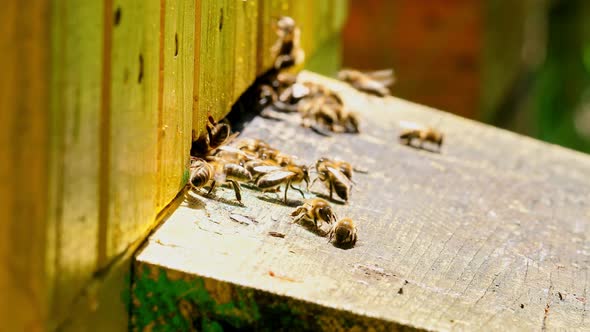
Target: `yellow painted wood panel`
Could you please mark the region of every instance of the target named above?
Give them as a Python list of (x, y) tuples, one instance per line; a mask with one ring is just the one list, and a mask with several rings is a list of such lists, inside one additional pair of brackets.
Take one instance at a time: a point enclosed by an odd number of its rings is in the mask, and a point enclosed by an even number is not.
[[(300, 16), (294, 14), (289, 0), (268, 0), (261, 3), (259, 22), (260, 42), (258, 48), (258, 74), (261, 74), (273, 66), (274, 60), (271, 55), (271, 48), (277, 38), (276, 34), (273, 28), (273, 24), (280, 16), (292, 16), (297, 22), (299, 17)], [(300, 0), (301, 5), (308, 4), (309, 0)]]
[(49, 77), (50, 49), (49, 38), (50, 2), (42, 0), (31, 1), (3, 0), (0, 17), (0, 64), (2, 71), (0, 78), (0, 122), (4, 126), (0, 133), (0, 217), (0, 294), (0, 317), (2, 328), (8, 331), (28, 331), (41, 329), (48, 314), (46, 304), (48, 300), (46, 289), (52, 285), (46, 284), (45, 258), (46, 239), (47, 231), (46, 218), (48, 206), (47, 198), (48, 178), (47, 173), (49, 154), (47, 139), (49, 134), (47, 106), (49, 102)]
[(163, 85), (160, 104), (159, 143), (158, 174), (159, 174), (157, 211), (161, 209), (175, 197), (184, 185), (183, 179), (191, 143), (190, 135), (192, 126), (192, 117), (194, 61), (195, 0), (161, 0), (165, 6), (163, 16), (165, 20), (162, 33), (164, 44), (160, 55), (162, 81)]
[(196, 131), (197, 138), (205, 127), (208, 115), (212, 115), (218, 119), (228, 112), (234, 100), (234, 92), (233, 88), (234, 74), (235, 27), (236, 23), (235, 14), (235, 6), (230, 5), (234, 0), (225, 0), (223, 1), (200, 1), (200, 10), (196, 14), (201, 16), (197, 23), (199, 27), (200, 41), (199, 47), (196, 51), (197, 62), (195, 67), (198, 84), (195, 88), (197, 100), (195, 112), (193, 118), (193, 127)]
[(232, 2), (235, 13), (234, 17), (236, 22), (235, 29), (235, 56), (233, 57), (234, 65), (233, 79), (234, 81), (233, 94), (235, 100), (253, 83), (257, 75), (257, 44), (258, 40), (257, 36), (258, 32), (258, 12), (260, 4), (256, 1), (235, 1)]
[(347, 2), (343, 0), (315, 1), (311, 0), (223, 1), (197, 1), (197, 34), (201, 37), (195, 44), (196, 53), (195, 66), (195, 97), (193, 121), (193, 140), (203, 132), (208, 114), (212, 114), (216, 119), (223, 118), (230, 110), (231, 106), (244, 90), (253, 83), (256, 77), (271, 68), (274, 60), (271, 53), (271, 48), (277, 38), (273, 25), (280, 16), (290, 16), (294, 18), (301, 30), (301, 44), (308, 60), (321, 44), (334, 37), (341, 28), (345, 18)]
[(157, 171), (158, 117), (158, 91), (160, 64), (159, 60), (160, 0), (114, 0), (113, 10), (120, 13), (118, 23), (113, 27), (111, 52), (112, 60), (110, 125), (108, 145), (108, 212), (105, 220), (101, 220), (106, 243), (99, 254), (101, 267), (119, 253), (146, 231), (155, 219), (158, 176)]
[[(292, 15), (280, 10), (289, 1), (106, 0), (80, 3), (74, 0), (36, 0), (29, 2), (8, 0), (0, 13), (0, 44), (5, 52), (0, 53), (0, 63), (4, 66), (0, 80), (0, 120), (8, 129), (0, 132), (0, 180), (0, 217), (6, 221), (0, 225), (0, 253), (6, 263), (0, 266), (0, 291), (11, 303), (1, 302), (0, 311), (10, 330), (50, 329), (54, 327), (76, 330), (88, 320), (90, 329), (99, 326), (90, 322), (101, 321), (125, 329), (120, 287), (107, 287), (105, 283), (125, 285), (126, 273), (121, 262), (156, 223), (156, 216), (180, 190), (189, 149), (191, 129), (202, 129), (208, 112), (222, 118), (240, 94), (252, 83), (259, 72), (258, 59), (269, 57), (269, 46), (261, 50), (262, 33), (271, 45), (276, 37), (269, 19), (261, 17), (264, 8), (280, 5), (273, 15)], [(298, 20), (310, 14), (301, 8)]]
[(51, 271), (48, 278), (53, 284), (51, 298), (51, 322), (58, 325), (69, 313), (74, 299), (92, 276), (96, 268), (97, 260), (99, 199), (99, 169), (101, 92), (103, 41), (103, 3), (99, 1), (79, 3), (74, 0), (52, 2), (52, 43), (50, 125), (50, 166), (48, 176), (50, 182), (48, 199), (49, 203), (48, 226), (47, 268)]

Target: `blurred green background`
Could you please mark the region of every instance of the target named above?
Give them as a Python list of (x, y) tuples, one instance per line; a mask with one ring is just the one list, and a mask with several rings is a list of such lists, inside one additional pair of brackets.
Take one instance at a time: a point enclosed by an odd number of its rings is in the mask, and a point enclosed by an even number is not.
[(590, 152), (590, 0), (420, 0), (351, 0), (349, 10), (349, 17), (342, 37), (344, 66), (370, 70), (391, 67), (395, 69), (398, 81), (392, 90), (394, 95), (537, 138), (588, 153)]

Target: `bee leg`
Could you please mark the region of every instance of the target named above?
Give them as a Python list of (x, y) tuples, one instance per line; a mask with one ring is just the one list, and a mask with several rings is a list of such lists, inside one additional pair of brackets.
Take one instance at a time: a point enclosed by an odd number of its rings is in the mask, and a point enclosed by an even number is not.
[(300, 193), (304, 199), (306, 198), (303, 191), (299, 188), (295, 187), (291, 184), (291, 188), (300, 192)]
[(302, 213), (298, 215), (292, 222), (294, 223), (298, 223), (305, 217), (305, 213)]
[(289, 179), (285, 187), (284, 200), (285, 204), (287, 204), (287, 194), (289, 187), (291, 184), (291, 179)]
[(319, 176), (317, 177), (312, 181), (311, 185), (309, 185), (309, 187), (313, 187), (314, 183), (319, 179)]
[(302, 206), (301, 206), (296, 209), (296, 210), (291, 213), (291, 216), (299, 216), (303, 213), (305, 212), (305, 208)]
[(229, 180), (229, 181), (232, 185), (235, 193), (236, 199), (237, 201), (241, 203), (241, 191), (239, 183), (233, 180)]
[(331, 242), (333, 238), (335, 232), (334, 231), (334, 227), (331, 229), (330, 230), (328, 234), (328, 242)]
[(212, 191), (213, 191), (216, 185), (216, 181), (214, 179), (209, 190), (207, 193), (207, 195), (210, 195)]
[(329, 195), (329, 196), (332, 201), (333, 195), (333, 185), (331, 181), (330, 180)]

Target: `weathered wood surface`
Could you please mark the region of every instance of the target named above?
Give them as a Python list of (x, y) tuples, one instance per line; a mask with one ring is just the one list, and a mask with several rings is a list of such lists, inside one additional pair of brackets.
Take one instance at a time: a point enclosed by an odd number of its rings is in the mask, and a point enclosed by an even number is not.
[[(298, 126), (298, 119), (284, 116), (284, 122), (256, 118), (243, 130), (242, 137), (257, 137), (310, 163), (322, 156), (340, 157), (368, 170), (369, 174), (353, 174), (356, 184), (348, 205), (333, 204), (339, 216), (351, 216), (358, 224), (359, 241), (353, 249), (341, 250), (302, 226), (290, 222), (291, 207), (281, 204), (282, 194), (262, 193), (247, 187), (243, 193), (244, 208), (234, 204), (231, 188), (220, 188), (212, 198), (190, 192), (183, 204), (152, 236), (137, 257), (133, 290), (133, 325), (140, 330), (147, 327), (177, 329), (215, 327), (291, 327), (329, 330), (373, 327), (377, 329), (418, 328), (437, 330), (549, 330), (563, 328), (590, 330), (588, 314), (588, 268), (590, 264), (590, 157), (584, 155), (394, 98), (379, 99), (361, 94), (342, 84), (306, 72), (305, 79), (323, 82), (342, 92), (345, 101), (362, 114), (361, 135), (336, 135), (326, 138)], [(442, 153), (431, 153), (398, 144), (399, 120), (407, 120), (436, 126), (446, 134)], [(230, 213), (250, 216), (257, 221), (247, 226), (230, 220)], [(290, 204), (298, 204), (302, 200), (297, 192), (290, 192)], [(327, 192), (317, 183), (308, 195)], [(284, 233), (284, 239), (268, 236), (269, 230)]]

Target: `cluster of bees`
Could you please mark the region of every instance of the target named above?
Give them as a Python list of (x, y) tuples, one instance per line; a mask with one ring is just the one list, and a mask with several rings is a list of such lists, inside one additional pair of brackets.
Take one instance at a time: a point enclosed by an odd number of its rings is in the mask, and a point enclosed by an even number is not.
[(321, 134), (327, 135), (331, 132), (342, 133), (342, 132), (359, 133), (359, 122), (358, 115), (348, 109), (336, 92), (322, 85), (309, 82), (297, 83), (297, 75), (288, 72), (288, 69), (302, 62), (304, 58), (304, 52), (300, 46), (300, 31), (295, 22), (292, 18), (284, 16), (278, 19), (276, 25), (277, 41), (270, 50), (275, 59), (273, 75), (269, 77), (268, 82), (259, 86), (259, 98), (261, 107), (272, 106), (276, 111), (287, 112), (297, 112), (301, 117), (301, 122), (304, 127), (313, 129)]
[[(288, 189), (299, 191), (305, 202), (291, 213), (294, 223), (305, 221), (313, 222), (314, 227), (321, 232), (323, 225), (329, 225), (329, 231), (322, 233), (337, 245), (354, 246), (357, 240), (357, 229), (351, 218), (337, 218), (329, 202), (321, 198), (306, 199), (302, 186), (309, 192), (311, 174), (316, 174), (311, 186), (318, 180), (328, 189), (330, 201), (335, 195), (347, 203), (350, 197), (353, 171), (357, 171), (348, 162), (323, 157), (317, 160), (313, 166), (307, 166), (295, 156), (284, 153), (261, 140), (255, 139), (235, 139), (238, 134), (232, 134), (230, 126), (227, 122), (218, 123), (209, 116), (206, 132), (194, 143), (190, 165), (190, 187), (197, 191), (208, 186), (207, 195), (211, 194), (217, 185), (228, 185), (234, 190), (236, 200), (241, 204), (241, 184), (247, 184), (264, 192), (277, 192), (284, 186), (284, 203), (288, 202)], [(261, 107), (271, 106), (278, 111), (299, 113), (303, 126), (320, 132), (359, 133), (359, 119), (357, 114), (349, 110), (338, 93), (320, 84), (309, 82), (298, 82), (297, 75), (284, 71), (303, 61), (304, 54), (299, 45), (300, 31), (291, 17), (282, 17), (276, 22), (277, 41), (271, 49), (275, 57), (274, 72), (267, 84), (259, 85), (259, 100)], [(381, 97), (390, 95), (389, 85), (394, 83), (393, 71), (387, 70), (364, 73), (356, 70), (346, 69), (339, 72), (338, 77), (360, 91)], [(400, 143), (411, 145), (416, 140), (420, 149), (426, 141), (437, 144), (440, 150), (444, 135), (434, 129), (413, 124), (405, 124), (405, 129), (400, 136)]]
[[(288, 189), (297, 190), (305, 200), (305, 194), (300, 186), (305, 182), (305, 189), (309, 190), (311, 169), (315, 170), (316, 177), (312, 183), (318, 180), (329, 190), (331, 200), (335, 194), (346, 203), (350, 196), (353, 168), (348, 162), (320, 157), (312, 168), (300, 162), (297, 157), (284, 153), (261, 140), (255, 139), (234, 140), (236, 135), (232, 134), (229, 124), (224, 122), (218, 123), (210, 116), (206, 132), (196, 143), (197, 155), (191, 157), (189, 184), (195, 191), (209, 186), (207, 194), (211, 194), (217, 185), (229, 185), (234, 191), (236, 200), (241, 204), (241, 184), (249, 184), (264, 192), (277, 192), (284, 186), (284, 202), (288, 202)], [(299, 221), (305, 219), (313, 220), (318, 227), (325, 223), (335, 226), (328, 233), (337, 244), (355, 243), (356, 239), (356, 228), (350, 219), (345, 218), (337, 222), (334, 214), (328, 202), (320, 198), (308, 200), (294, 212), (293, 216)]]
[[(305, 55), (300, 46), (300, 31), (292, 17), (283, 16), (278, 19), (275, 26), (277, 40), (270, 50), (275, 59), (274, 66), (275, 71), (266, 84), (261, 84), (259, 88), (259, 102), (262, 107), (272, 106), (275, 110), (283, 112), (297, 112), (301, 117), (301, 123), (303, 127), (310, 128), (322, 135), (329, 136), (329, 132), (340, 133), (359, 133), (359, 115), (349, 110), (337, 92), (323, 85), (311, 82), (298, 82), (298, 76), (285, 70), (303, 62)], [(389, 88), (396, 80), (393, 70), (389, 69), (366, 72), (350, 69), (341, 69), (336, 77), (362, 92), (379, 97), (391, 96), (391, 92)], [(433, 128), (412, 123), (405, 123), (404, 128), (399, 137), (401, 143), (422, 148), (425, 142), (435, 143), (440, 148), (443, 141), (443, 134)], [(413, 141), (418, 141), (418, 145), (413, 145)]]
[(359, 133), (359, 119), (357, 114), (349, 110), (338, 93), (323, 85), (311, 82), (297, 82), (297, 76), (289, 73), (281, 73), (269, 84), (261, 85), (260, 100), (262, 106), (271, 106), (276, 110), (282, 112), (296, 112), (300, 115), (302, 126), (313, 129), (318, 132), (325, 135), (329, 132), (341, 133), (345, 132), (350, 133)]

